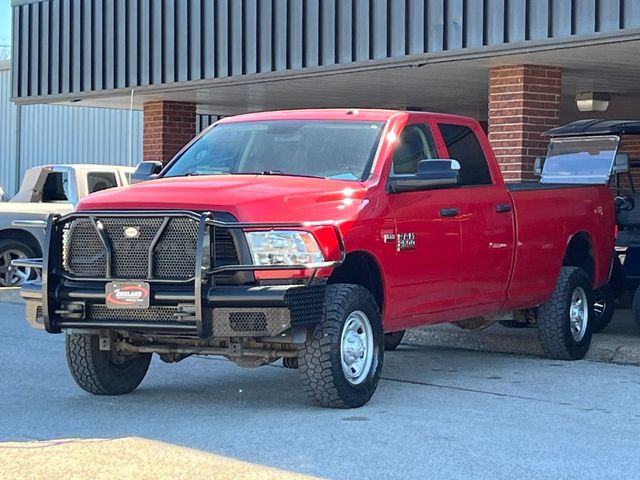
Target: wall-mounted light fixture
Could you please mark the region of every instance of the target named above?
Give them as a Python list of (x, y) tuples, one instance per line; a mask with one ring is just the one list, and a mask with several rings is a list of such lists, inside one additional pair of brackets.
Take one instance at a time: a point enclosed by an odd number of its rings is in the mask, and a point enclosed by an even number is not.
[(583, 93), (578, 93), (575, 99), (578, 110), (582, 112), (606, 112), (609, 106), (612, 97), (608, 93), (594, 92), (585, 92)]

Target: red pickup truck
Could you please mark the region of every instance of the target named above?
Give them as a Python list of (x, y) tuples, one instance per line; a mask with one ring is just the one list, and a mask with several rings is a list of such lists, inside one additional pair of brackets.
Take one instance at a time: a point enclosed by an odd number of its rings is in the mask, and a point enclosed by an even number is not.
[(242, 366), (256, 367), (282, 359), (286, 367), (299, 369), (306, 392), (324, 407), (358, 407), (370, 400), (380, 378), (385, 347), (394, 349), (406, 328), (445, 322), (473, 325), (524, 318), (537, 323), (541, 345), (548, 356), (560, 359), (582, 359), (591, 341), (592, 291), (608, 281), (614, 244), (614, 201), (606, 186), (526, 183), (505, 184), (485, 135), (477, 121), (459, 116), (416, 112), (338, 109), (257, 113), (223, 119), (198, 136), (161, 170), (158, 162), (143, 162), (135, 176), (150, 180), (123, 188), (97, 193), (82, 200), (74, 213), (49, 218), (44, 259), (31, 261), (30, 266), (43, 268), (41, 278), (22, 287), (30, 323), (51, 333), (65, 332), (69, 369), (79, 386), (94, 394), (122, 394), (134, 390), (145, 376), (153, 352), (169, 363), (194, 355), (222, 355)]

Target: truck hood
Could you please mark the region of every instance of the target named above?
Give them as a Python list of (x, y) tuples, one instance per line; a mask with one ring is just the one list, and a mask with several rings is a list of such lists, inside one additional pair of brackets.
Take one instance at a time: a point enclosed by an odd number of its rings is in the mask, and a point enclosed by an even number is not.
[(80, 201), (77, 210), (147, 210), (158, 209), (169, 210), (222, 211), (231, 213), (241, 222), (281, 222), (338, 221), (353, 218), (366, 203), (364, 199), (366, 188), (362, 183), (336, 180), (272, 175), (213, 175), (209, 176), (179, 177), (158, 179), (120, 188), (111, 189), (88, 196)]

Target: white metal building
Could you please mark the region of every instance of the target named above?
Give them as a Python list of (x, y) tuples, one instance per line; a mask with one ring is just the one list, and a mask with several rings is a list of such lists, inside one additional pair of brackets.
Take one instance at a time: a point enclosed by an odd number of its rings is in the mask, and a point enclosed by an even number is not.
[[(92, 108), (56, 105), (35, 105), (17, 106), (10, 101), (11, 93), (11, 79), (10, 62), (0, 62), (0, 185), (10, 194), (14, 194), (26, 169), (37, 165), (67, 163), (91, 163), (121, 165), (127, 165), (130, 161), (134, 166), (142, 159), (142, 112), (136, 111), (130, 112), (126, 110), (103, 108)], [(131, 136), (129, 130), (131, 124)]]

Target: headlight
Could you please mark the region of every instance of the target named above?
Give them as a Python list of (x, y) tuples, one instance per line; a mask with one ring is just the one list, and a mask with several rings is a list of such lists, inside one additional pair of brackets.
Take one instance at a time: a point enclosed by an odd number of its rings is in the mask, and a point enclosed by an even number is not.
[(297, 265), (323, 262), (325, 258), (312, 233), (302, 231), (272, 230), (273, 231), (245, 232), (254, 264), (259, 265)]

